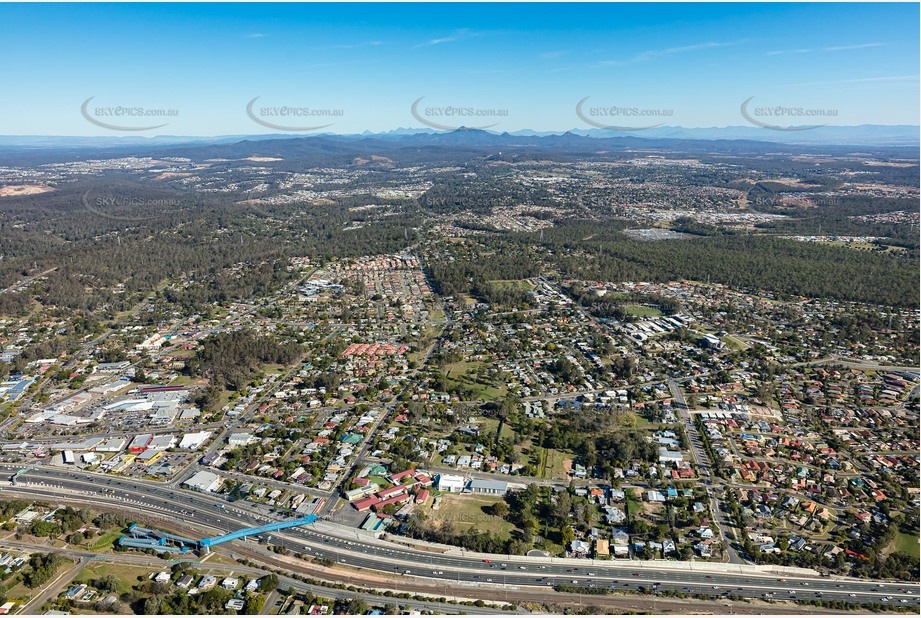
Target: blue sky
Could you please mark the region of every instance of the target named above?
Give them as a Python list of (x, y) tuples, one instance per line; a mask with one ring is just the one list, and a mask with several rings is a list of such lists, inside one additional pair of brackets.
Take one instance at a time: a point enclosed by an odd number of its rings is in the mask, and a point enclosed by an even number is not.
[[(751, 96), (753, 106), (785, 106), (836, 111), (830, 124), (919, 124), (919, 8), (917, 4), (861, 4), (563, 4), (309, 4), (196, 4), (0, 5), (0, 55), (4, 60), (4, 87), (0, 92), (0, 134), (83, 135), (203, 135), (272, 133), (246, 115), (246, 103), (259, 96), (257, 105), (340, 110), (340, 116), (321, 118), (274, 118), (289, 127), (333, 123), (326, 131), (345, 133), (423, 126), (411, 113), (411, 104), (422, 96), (421, 110), (445, 106), (506, 111), (506, 115), (460, 122), (469, 126), (495, 123), (494, 130), (591, 128), (575, 114), (576, 103), (589, 96), (586, 106), (622, 106), (669, 114), (652, 122), (691, 127), (746, 125), (739, 106)], [(108, 117), (120, 126), (168, 125), (151, 131), (129, 132), (101, 128), (81, 116), (81, 103), (94, 96), (88, 112), (99, 120), (98, 106), (178, 110), (168, 119)]]

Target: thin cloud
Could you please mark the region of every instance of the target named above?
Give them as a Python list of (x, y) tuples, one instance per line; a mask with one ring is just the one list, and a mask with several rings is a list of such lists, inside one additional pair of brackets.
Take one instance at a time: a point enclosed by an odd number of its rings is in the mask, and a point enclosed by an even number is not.
[(810, 53), (815, 51), (811, 49), (806, 48), (802, 49), (784, 50), (779, 50), (768, 52), (764, 55), (773, 56), (789, 54), (795, 54)]
[(442, 37), (430, 39), (429, 41), (415, 45), (414, 48), (419, 48), (432, 46), (459, 41), (475, 36), (478, 34), (468, 29), (462, 29), (456, 31), (450, 35)]
[(268, 36), (267, 34), (261, 33), (253, 33), (245, 35), (245, 38), (250, 39), (255, 39), (264, 38)]
[(638, 53), (628, 59), (612, 60), (601, 61), (598, 66), (618, 66), (651, 60), (658, 58), (689, 53), (711, 49), (732, 46), (740, 42), (706, 42), (697, 44), (668, 48), (657, 50), (649, 50)]
[(863, 49), (879, 47), (885, 45), (881, 43), (865, 43), (860, 44), (837, 46), (831, 46), (818, 49), (811, 49), (807, 48), (801, 49), (779, 50), (767, 52), (765, 55), (770, 56), (819, 52), (819, 51), (828, 53), (842, 51)]
[(883, 43), (865, 43), (861, 44), (827, 47), (822, 50), (828, 52), (832, 52), (852, 50), (880, 47), (884, 45)]
[(783, 87), (794, 87), (818, 85), (834, 85), (853, 84), (868, 83), (891, 82), (902, 82), (919, 81), (919, 75), (901, 75), (899, 76), (885, 76), (849, 79), (826, 81), (784, 84)]
[(374, 47), (383, 45), (383, 41), (373, 40), (374, 41), (369, 41), (352, 44), (343, 44), (335, 45), (323, 48), (321, 49), (356, 49), (366, 47)]
[(549, 60), (558, 58), (564, 56), (569, 53), (569, 50), (558, 50), (554, 51), (550, 51), (539, 54), (539, 58), (545, 60)]

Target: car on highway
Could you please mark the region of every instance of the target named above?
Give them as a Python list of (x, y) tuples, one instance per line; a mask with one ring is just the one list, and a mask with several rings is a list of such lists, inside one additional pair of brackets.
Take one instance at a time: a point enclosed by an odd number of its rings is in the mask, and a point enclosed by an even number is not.
[(640, 573), (636, 572), (632, 573), (632, 576), (637, 577), (641, 576), (640, 575)]

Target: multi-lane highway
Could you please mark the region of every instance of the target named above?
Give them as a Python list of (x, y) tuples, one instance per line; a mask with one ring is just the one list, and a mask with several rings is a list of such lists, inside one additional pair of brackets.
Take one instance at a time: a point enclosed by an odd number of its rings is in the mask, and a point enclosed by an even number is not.
[[(396, 602), (392, 597), (371, 593), (353, 591), (307, 583), (291, 577), (280, 575), (279, 580), (283, 587), (326, 598), (339, 599), (359, 598), (367, 603), (376, 605), (399, 604), (419, 610), (424, 610), (446, 614), (488, 614), (492, 615), (510, 613), (493, 606), (479, 607), (454, 603), (413, 599), (400, 599)], [(168, 570), (176, 563), (144, 554), (135, 554), (123, 553), (116, 556), (105, 556), (96, 552), (69, 548), (54, 550), (58, 553), (79, 561), (78, 566), (59, 578), (63, 582), (71, 581), (78, 570), (90, 560), (104, 560), (111, 564), (121, 564), (146, 567), (156, 570)], [(268, 569), (241, 565), (225, 565), (214, 562), (199, 562), (194, 560), (183, 560), (207, 573), (222, 573), (228, 576), (243, 574), (257, 578), (263, 576)], [(18, 550), (43, 551), (44, 547), (37, 544), (5, 540), (1, 540), (0, 547)], [(33, 600), (29, 606), (40, 607), (41, 603), (37, 603)], [(48, 587), (49, 592), (60, 589), (53, 585)], [(46, 600), (53, 595), (45, 594), (41, 597)], [(272, 608), (268, 603), (266, 609)]]
[[(816, 599), (886, 603), (907, 607), (919, 606), (919, 583), (884, 582), (767, 572), (756, 567), (740, 565), (712, 565), (665, 561), (638, 563), (473, 554), (457, 550), (444, 553), (425, 551), (368, 537), (352, 529), (322, 521), (319, 525), (272, 534), (272, 542), (294, 552), (329, 559), (344, 566), (375, 570), (402, 578), (436, 579), (455, 590), (487, 587), (546, 590), (555, 585), (604, 588), (634, 591), (643, 588), (718, 596), (737, 595), (746, 598), (784, 600)], [(214, 496), (174, 488), (157, 483), (40, 467), (19, 476), (17, 487), (4, 490), (46, 499), (65, 496), (90, 496), (98, 503), (118, 504), (156, 516), (181, 520), (182, 524), (220, 533), (272, 521), (272, 514), (254, 505), (239, 503), (229, 504)], [(12, 466), (0, 466), (2, 476), (17, 470)]]

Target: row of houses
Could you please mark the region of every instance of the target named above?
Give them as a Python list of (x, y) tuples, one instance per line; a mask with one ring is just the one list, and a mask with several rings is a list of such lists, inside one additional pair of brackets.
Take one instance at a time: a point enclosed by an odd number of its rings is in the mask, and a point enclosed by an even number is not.
[[(383, 511), (386, 507), (393, 505), (400, 506), (413, 501), (417, 504), (425, 503), (430, 493), (428, 489), (432, 484), (432, 479), (423, 473), (415, 473), (415, 471), (408, 471), (414, 474), (403, 474), (394, 480), (400, 483), (388, 488), (380, 490), (376, 483), (370, 482), (360, 484), (359, 488), (346, 493), (346, 497), (350, 499), (353, 507), (360, 512), (371, 509), (377, 512)], [(355, 496), (354, 500), (349, 496)]]

